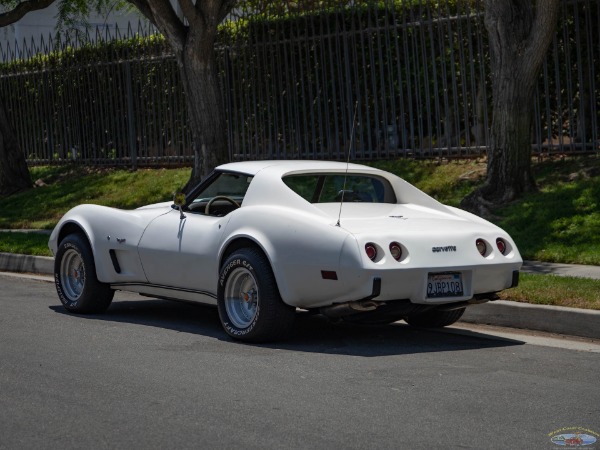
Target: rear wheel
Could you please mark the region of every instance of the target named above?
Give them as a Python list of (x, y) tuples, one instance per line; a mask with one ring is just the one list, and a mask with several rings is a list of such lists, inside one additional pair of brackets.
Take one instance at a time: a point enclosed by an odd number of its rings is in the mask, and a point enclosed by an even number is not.
[(272, 270), (268, 261), (261, 252), (255, 249), (245, 248), (237, 251), (224, 262), (220, 271), (218, 287), (218, 306), (219, 316), (223, 327), (228, 334), (235, 339), (253, 342), (266, 342), (285, 338), (291, 334), (295, 315), (295, 308), (285, 304), (281, 299)]
[(115, 292), (106, 284), (99, 282), (96, 276), (95, 264), (92, 252), (88, 242), (84, 237), (78, 234), (70, 234), (61, 241), (56, 256), (54, 266), (55, 284), (60, 301), (67, 310), (71, 312), (85, 314), (100, 313), (105, 311), (111, 303)]
[(447, 326), (457, 322), (462, 316), (466, 308), (461, 308), (456, 310), (444, 311), (435, 310), (407, 316), (404, 320), (409, 324), (413, 326), (432, 328), (439, 328)]

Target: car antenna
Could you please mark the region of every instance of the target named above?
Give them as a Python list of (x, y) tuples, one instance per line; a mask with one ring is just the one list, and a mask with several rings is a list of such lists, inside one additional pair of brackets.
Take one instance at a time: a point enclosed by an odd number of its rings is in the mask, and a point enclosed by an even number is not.
[(353, 141), (355, 130), (358, 101), (355, 102), (354, 114), (352, 124), (350, 140), (348, 148), (345, 175), (344, 173), (344, 178), (342, 190), (342, 194), (340, 204), (338, 219), (336, 226), (339, 227), (341, 226), (341, 217), (342, 209), (346, 187), (347, 176), (348, 172), (352, 145), (353, 145)]

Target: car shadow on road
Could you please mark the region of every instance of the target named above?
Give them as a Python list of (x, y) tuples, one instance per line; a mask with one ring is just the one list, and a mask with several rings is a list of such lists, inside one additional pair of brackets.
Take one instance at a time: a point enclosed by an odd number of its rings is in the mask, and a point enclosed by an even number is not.
[(323, 316), (298, 313), (294, 338), (275, 347), (279, 348), (305, 352), (372, 357), (406, 354), (468, 350), (475, 349), (494, 348), (523, 345), (523, 341), (508, 339), (504, 339), (478, 332), (467, 331), (464, 333), (448, 332), (443, 329), (429, 329), (413, 327), (403, 322), (382, 326), (371, 326), (342, 323), (333, 323)]
[(214, 307), (189, 303), (156, 299), (147, 299), (141, 296), (129, 296), (135, 300), (114, 301), (106, 312), (101, 314), (79, 315), (69, 313), (61, 304), (49, 307), (55, 312), (83, 319), (135, 324), (171, 330), (186, 333), (202, 335), (215, 338), (222, 338), (224, 333), (220, 325), (217, 309)]
[[(294, 332), (291, 338), (285, 341), (268, 344), (254, 344), (240, 343), (227, 336), (220, 325), (217, 309), (210, 306), (152, 299), (131, 300), (114, 301), (106, 313), (95, 315), (83, 315), (73, 316), (85, 320), (96, 320), (143, 325), (218, 339), (225, 345), (241, 345), (255, 349), (272, 349), (302, 352), (370, 357), (420, 353), (454, 351), (504, 347), (522, 345), (522, 341), (498, 337), (479, 332), (467, 331), (461, 333), (412, 327), (402, 322), (384, 326), (366, 326), (341, 323), (335, 323), (322, 316), (299, 311), (297, 315)], [(72, 316), (61, 305), (49, 307), (55, 312)]]

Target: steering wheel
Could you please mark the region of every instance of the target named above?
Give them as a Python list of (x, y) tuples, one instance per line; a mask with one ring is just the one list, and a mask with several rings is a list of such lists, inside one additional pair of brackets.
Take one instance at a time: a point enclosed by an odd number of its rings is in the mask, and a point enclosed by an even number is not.
[(210, 208), (213, 203), (218, 200), (225, 200), (232, 204), (236, 207), (239, 208), (240, 206), (235, 200), (230, 197), (221, 195), (213, 197), (207, 204), (206, 204), (204, 213), (205, 215), (209, 215)]

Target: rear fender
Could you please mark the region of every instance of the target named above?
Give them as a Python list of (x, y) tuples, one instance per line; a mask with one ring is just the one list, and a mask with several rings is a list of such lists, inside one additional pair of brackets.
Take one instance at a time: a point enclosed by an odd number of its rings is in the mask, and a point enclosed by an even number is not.
[[(347, 231), (324, 221), (316, 220), (314, 215), (291, 210), (265, 206), (267, 207), (250, 207), (253, 211), (247, 214), (238, 214), (229, 222), (225, 233), (226, 237), (221, 247), (219, 257), (221, 261), (228, 248), (238, 239), (248, 239), (254, 243), (264, 252), (271, 266), (282, 298), (285, 303), (296, 306), (309, 299), (331, 296), (334, 291), (338, 291), (344, 281), (324, 279), (321, 271), (330, 271), (339, 272), (343, 248), (347, 252), (356, 249), (356, 244), (346, 244), (346, 239), (354, 240)], [(290, 224), (289, 218), (292, 213), (295, 220)], [(346, 257), (344, 265), (351, 264)]]

